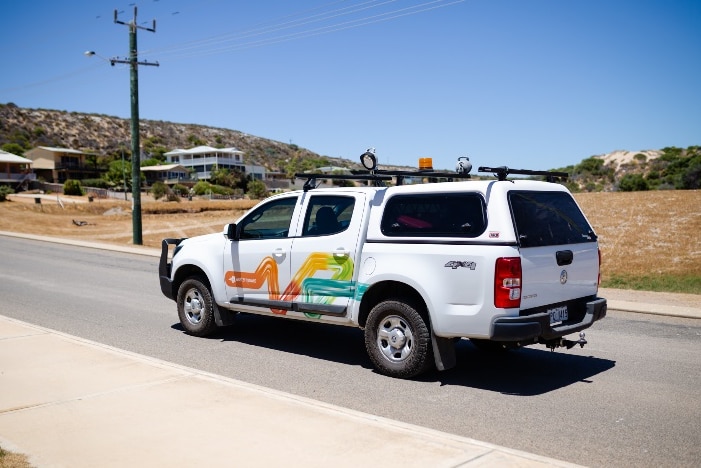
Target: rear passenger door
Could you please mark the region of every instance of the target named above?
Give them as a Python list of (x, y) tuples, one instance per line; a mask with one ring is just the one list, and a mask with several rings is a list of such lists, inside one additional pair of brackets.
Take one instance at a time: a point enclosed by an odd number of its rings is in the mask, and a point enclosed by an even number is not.
[(303, 206), (303, 223), (297, 237), (293, 241), (291, 260), (292, 279), (283, 295), (293, 301), (294, 310), (312, 317), (328, 316), (345, 317), (350, 299), (355, 295), (356, 264), (355, 264), (365, 207), (365, 194), (352, 192), (335, 194), (311, 194), (306, 200)]

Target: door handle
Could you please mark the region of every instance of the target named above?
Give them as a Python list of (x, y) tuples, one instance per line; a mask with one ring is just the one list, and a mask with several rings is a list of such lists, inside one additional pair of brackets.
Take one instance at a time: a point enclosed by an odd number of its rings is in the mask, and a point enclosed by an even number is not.
[(273, 256), (276, 257), (283, 257), (286, 255), (286, 251), (285, 250), (281, 248), (276, 248), (272, 253)]
[(347, 257), (351, 254), (350, 253), (347, 249), (342, 248), (338, 248), (333, 252), (333, 256), (336, 257)]
[(558, 265), (559, 266), (563, 266), (571, 264), (573, 260), (573, 252), (570, 250), (564, 250), (562, 251), (557, 251), (556, 254), (556, 261)]

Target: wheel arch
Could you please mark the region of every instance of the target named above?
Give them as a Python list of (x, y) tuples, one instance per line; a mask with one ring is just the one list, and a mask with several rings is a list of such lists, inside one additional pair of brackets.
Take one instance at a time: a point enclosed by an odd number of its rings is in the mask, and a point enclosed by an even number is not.
[(199, 277), (210, 290), (211, 292), (211, 284), (209, 279), (207, 275), (204, 270), (197, 266), (191, 264), (187, 264), (182, 266), (177, 270), (173, 279), (173, 290), (176, 296), (181, 284), (187, 279), (194, 276)]
[(358, 323), (361, 328), (365, 328), (368, 316), (373, 307), (382, 301), (391, 298), (396, 298), (409, 301), (416, 306), (418, 311), (425, 321), (430, 331), (431, 325), (427, 305), (422, 296), (416, 289), (409, 285), (398, 281), (386, 280), (374, 284), (363, 294), (359, 309)]

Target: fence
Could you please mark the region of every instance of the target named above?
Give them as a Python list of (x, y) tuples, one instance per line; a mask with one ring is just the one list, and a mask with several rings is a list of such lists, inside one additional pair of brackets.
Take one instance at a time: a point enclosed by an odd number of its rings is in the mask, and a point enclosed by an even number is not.
[[(90, 197), (105, 199), (124, 199), (131, 200), (131, 193), (127, 192), (128, 193), (113, 191), (108, 189), (89, 187), (83, 187), (84, 193)], [(63, 194), (63, 184), (43, 182), (37, 182), (38, 187), (32, 187), (47, 192), (59, 193)]]

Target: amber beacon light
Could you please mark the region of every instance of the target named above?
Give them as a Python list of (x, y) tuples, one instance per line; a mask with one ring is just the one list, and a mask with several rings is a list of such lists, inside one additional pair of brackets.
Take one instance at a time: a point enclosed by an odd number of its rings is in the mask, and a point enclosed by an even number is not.
[(432, 158), (428, 157), (422, 157), (424, 158), (419, 158), (419, 170), (432, 170), (433, 168), (432, 162)]

